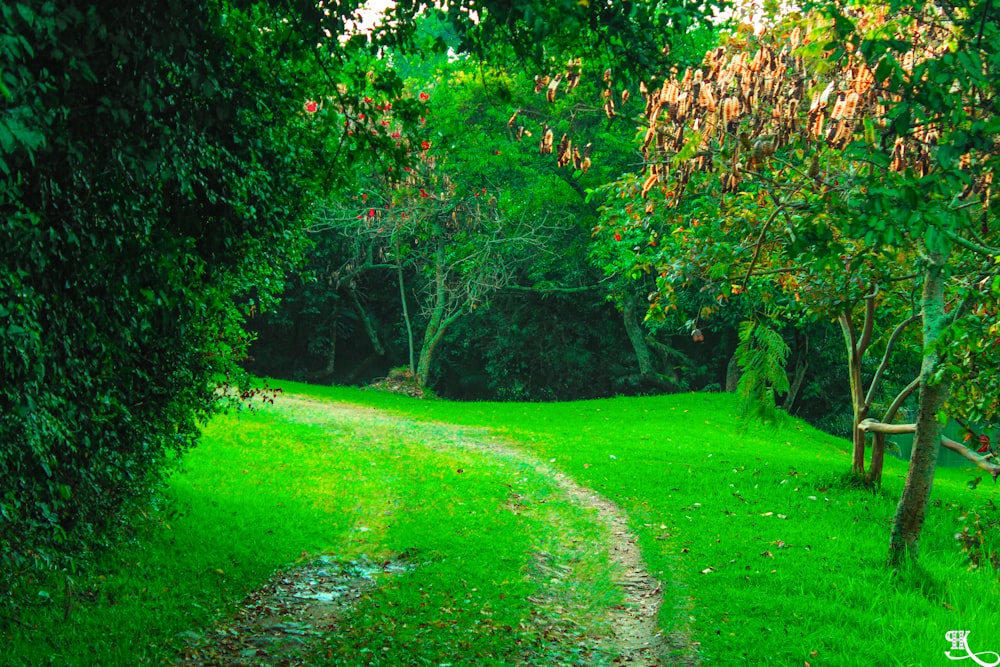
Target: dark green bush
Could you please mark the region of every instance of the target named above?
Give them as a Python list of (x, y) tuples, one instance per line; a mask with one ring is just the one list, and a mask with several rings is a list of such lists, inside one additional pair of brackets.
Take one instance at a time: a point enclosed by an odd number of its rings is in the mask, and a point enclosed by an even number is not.
[(132, 3), (14, 2), (0, 9), (0, 378), (0, 605), (15, 578), (51, 566), (65, 567), (126, 522), (130, 507), (148, 497), (171, 454), (192, 445), (200, 421), (216, 404), (216, 380), (229, 370), (245, 345), (240, 324), (248, 303), (238, 304), (231, 295), (253, 293), (257, 301), (267, 296), (267, 285), (294, 253), (294, 222), (306, 201), (286, 146), (300, 102), (262, 117), (260, 101), (272, 73), (251, 59), (233, 58), (219, 16), (205, 3), (153, 0)]

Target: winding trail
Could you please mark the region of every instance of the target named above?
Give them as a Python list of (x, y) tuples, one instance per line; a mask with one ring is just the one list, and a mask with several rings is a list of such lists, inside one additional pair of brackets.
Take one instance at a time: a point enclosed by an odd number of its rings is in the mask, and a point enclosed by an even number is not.
[[(658, 616), (663, 600), (663, 586), (647, 569), (624, 510), (612, 501), (585, 487), (539, 458), (525, 451), (514, 442), (498, 438), (485, 429), (419, 420), (387, 411), (354, 404), (319, 400), (293, 395), (285, 395), (276, 401), (276, 407), (297, 421), (318, 424), (334, 424), (395, 432), (427, 447), (446, 450), (464, 450), (487, 454), (530, 469), (551, 482), (561, 495), (574, 506), (583, 510), (599, 529), (611, 563), (607, 573), (621, 592), (623, 602), (610, 610), (609, 636), (596, 638), (614, 658), (613, 665), (632, 667), (665, 667), (669, 665), (696, 666), (699, 662), (689, 637), (682, 631), (675, 631), (665, 638), (658, 625)], [(255, 627), (267, 629), (267, 624), (244, 616), (238, 626), (238, 633), (245, 635), (234, 645), (245, 647), (261, 639), (250, 635)], [(331, 623), (334, 616), (349, 612), (347, 606), (342, 604), (328, 613)], [(279, 581), (289, 582), (290, 572), (279, 573)], [(547, 601), (531, 599), (532, 603), (542, 609)], [(258, 599), (264, 594), (265, 587), (247, 599)], [(183, 665), (205, 664), (195, 659)], [(549, 569), (544, 563), (536, 563), (542, 571)]]

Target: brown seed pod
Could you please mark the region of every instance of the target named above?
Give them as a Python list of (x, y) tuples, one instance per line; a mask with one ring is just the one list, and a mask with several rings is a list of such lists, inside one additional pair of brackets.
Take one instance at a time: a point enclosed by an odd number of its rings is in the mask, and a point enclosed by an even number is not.
[(894, 146), (892, 160), (889, 168), (893, 171), (900, 172), (904, 171), (906, 167), (905, 150), (905, 143), (902, 137), (897, 137)]
[(860, 94), (866, 93), (874, 83), (875, 79), (874, 74), (863, 62), (854, 78), (853, 86), (855, 91)]
[(840, 92), (835, 103), (830, 116), (831, 120), (840, 120), (844, 115), (844, 111), (846, 96), (844, 92)]
[(852, 90), (846, 96), (843, 112), (843, 116), (848, 119), (854, 119), (858, 109), (858, 105), (860, 100), (860, 96), (857, 92)]
[(512, 126), (514, 122), (517, 118), (520, 112), (520, 109), (517, 109), (509, 119), (507, 122), (507, 126), (508, 128), (512, 127)]
[(824, 116), (822, 112), (818, 111), (809, 115), (809, 132), (813, 137), (820, 138), (823, 136), (823, 126)]
[(723, 121), (728, 124), (738, 119), (742, 111), (740, 102), (738, 98), (734, 96), (731, 96), (722, 101), (722, 111)]
[(553, 150), (554, 133), (550, 127), (545, 126), (540, 144), (540, 154), (551, 154)]
[(557, 153), (557, 166), (560, 167), (566, 166), (570, 161), (572, 156), (571, 151), (571, 142), (569, 139), (567, 134), (563, 134), (561, 138)]
[(646, 197), (651, 189), (656, 185), (658, 181), (658, 177), (656, 173), (651, 173), (644, 182), (642, 187), (641, 194), (642, 198)]
[(546, 98), (549, 103), (554, 103), (558, 87), (561, 80), (561, 75), (557, 75), (552, 78), (551, 82), (548, 84), (546, 92)]

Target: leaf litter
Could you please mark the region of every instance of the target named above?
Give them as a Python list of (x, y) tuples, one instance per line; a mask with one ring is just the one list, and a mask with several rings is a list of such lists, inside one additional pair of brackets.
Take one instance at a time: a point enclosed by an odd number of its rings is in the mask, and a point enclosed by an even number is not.
[(276, 573), (262, 586), (248, 595), (239, 605), (237, 613), (206, 633), (187, 631), (177, 636), (187, 644), (177, 665), (181, 667), (293, 667), (304, 663), (302, 658), (316, 641), (332, 632), (340, 619), (358, 599), (375, 587), (379, 578), (408, 572), (416, 566), (406, 554), (396, 559), (377, 561), (364, 557), (348, 562), (339, 561), (333, 556), (321, 555)]

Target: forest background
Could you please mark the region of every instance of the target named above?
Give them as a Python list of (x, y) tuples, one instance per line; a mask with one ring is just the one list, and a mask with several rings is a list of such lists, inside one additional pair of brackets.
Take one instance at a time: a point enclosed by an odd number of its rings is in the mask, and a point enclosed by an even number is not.
[[(488, 2), (468, 7), (398, 2), (382, 28), (356, 32), (357, 8), (343, 4), (162, 1), (131, 3), (14, 2), (2, 7), (0, 117), (0, 290), (3, 384), (0, 390), (0, 548), (5, 582), (39, 569), (59, 567), (124, 530), (157, 489), (176, 454), (196, 444), (200, 424), (222, 404), (262, 397), (239, 378), (240, 369), (315, 381), (361, 383), (405, 364), (416, 386), (451, 397), (546, 400), (670, 391), (740, 389), (746, 408), (773, 419), (780, 407), (854, 440), (853, 472), (877, 485), (888, 432), (914, 433), (913, 503), (902, 502), (900, 546), (914, 553), (940, 442), (948, 443), (993, 476), (991, 425), (997, 409), (998, 232), (995, 218), (997, 11), (990, 2), (898, 3), (866, 9), (823, 4), (783, 17), (777, 6), (762, 9), (776, 23), (766, 31), (708, 21), (712, 7), (693, 3)], [(959, 424), (958, 442), (940, 435), (948, 416)], [(684, 68), (705, 62), (700, 76)]]

